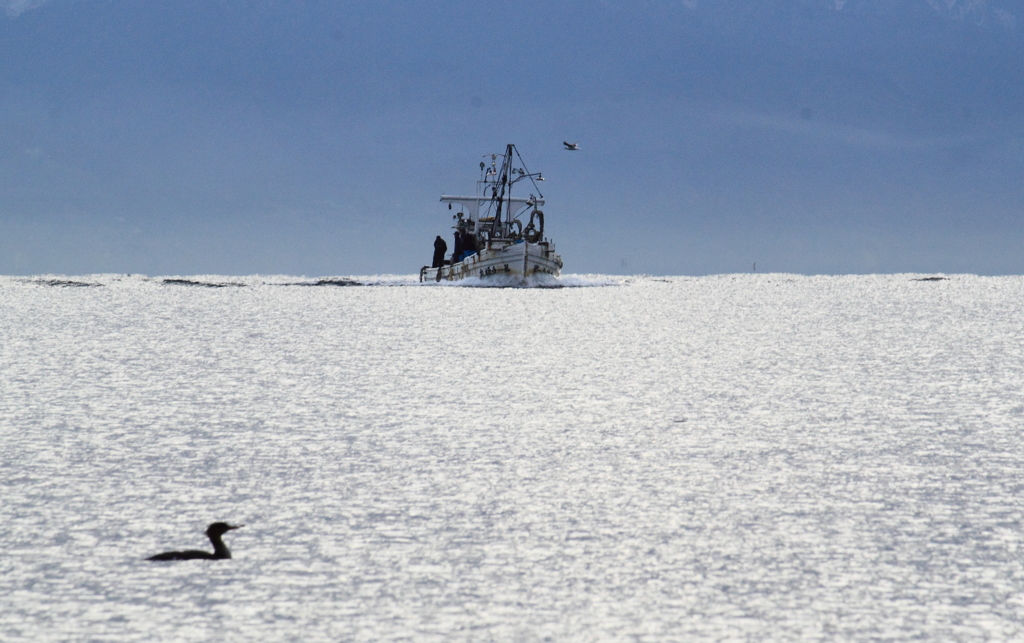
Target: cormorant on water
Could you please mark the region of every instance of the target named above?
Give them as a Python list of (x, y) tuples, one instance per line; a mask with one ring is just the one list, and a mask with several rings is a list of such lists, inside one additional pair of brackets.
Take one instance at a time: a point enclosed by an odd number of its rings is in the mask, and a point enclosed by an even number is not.
[(220, 537), (227, 532), (239, 528), (245, 525), (232, 526), (223, 522), (216, 522), (209, 525), (205, 532), (214, 547), (214, 553), (198, 550), (174, 551), (165, 552), (150, 557), (146, 560), (157, 561), (204, 559), (231, 559), (231, 553)]

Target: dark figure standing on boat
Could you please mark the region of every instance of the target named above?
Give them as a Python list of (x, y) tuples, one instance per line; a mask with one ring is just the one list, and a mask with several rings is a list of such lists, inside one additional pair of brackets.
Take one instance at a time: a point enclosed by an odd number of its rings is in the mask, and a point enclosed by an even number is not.
[(447, 251), (447, 243), (438, 235), (435, 240), (434, 245), (434, 251), (432, 263), (432, 268), (438, 268), (444, 265), (444, 257)]
[(463, 249), (463, 233), (457, 229), (454, 234), (455, 237), (453, 254), (452, 255), (451, 264), (453, 265), (457, 263), (461, 260), (461, 256)]

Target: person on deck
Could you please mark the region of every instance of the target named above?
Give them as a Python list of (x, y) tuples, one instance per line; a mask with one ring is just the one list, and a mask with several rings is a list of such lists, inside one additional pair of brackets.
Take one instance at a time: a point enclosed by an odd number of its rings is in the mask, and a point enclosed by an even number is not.
[(461, 256), (463, 249), (463, 233), (457, 229), (454, 234), (455, 238), (455, 242), (451, 263), (453, 265), (457, 263), (461, 260)]
[(439, 234), (434, 241), (434, 251), (432, 263), (432, 268), (441, 268), (444, 264), (444, 257), (447, 251), (447, 243), (444, 241)]

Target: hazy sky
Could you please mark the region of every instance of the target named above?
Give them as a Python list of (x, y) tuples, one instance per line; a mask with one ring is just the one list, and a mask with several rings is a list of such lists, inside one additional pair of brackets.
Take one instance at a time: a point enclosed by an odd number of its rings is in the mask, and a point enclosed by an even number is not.
[[(347, 2), (304, 0), (0, 0), (0, 274), (84, 273), (336, 275), (415, 272), (430, 259), (435, 234), (450, 236), (450, 214), (438, 196), (472, 191), (482, 156), (515, 142), (532, 171), (543, 171), (548, 230), (571, 273), (702, 274), (757, 271), (812, 273), (919, 272), (1024, 274), (1024, 0), (576, 0)], [(581, 152), (562, 151), (562, 140), (579, 141)]]

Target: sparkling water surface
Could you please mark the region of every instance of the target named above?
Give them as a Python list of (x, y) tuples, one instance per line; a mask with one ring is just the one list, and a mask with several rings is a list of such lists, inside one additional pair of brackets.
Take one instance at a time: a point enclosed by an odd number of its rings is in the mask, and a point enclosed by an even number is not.
[[(566, 641), (1011, 639), (1024, 637), (1024, 437), (1024, 277), (818, 276), (752, 274), (686, 278), (565, 277), (552, 288), (424, 287), (405, 277), (314, 280), (280, 277), (0, 276), (0, 639), (15, 641)], [(226, 536), (233, 560), (150, 563), (144, 557), (170, 549), (210, 548), (202, 531), (215, 520), (246, 524)]]

